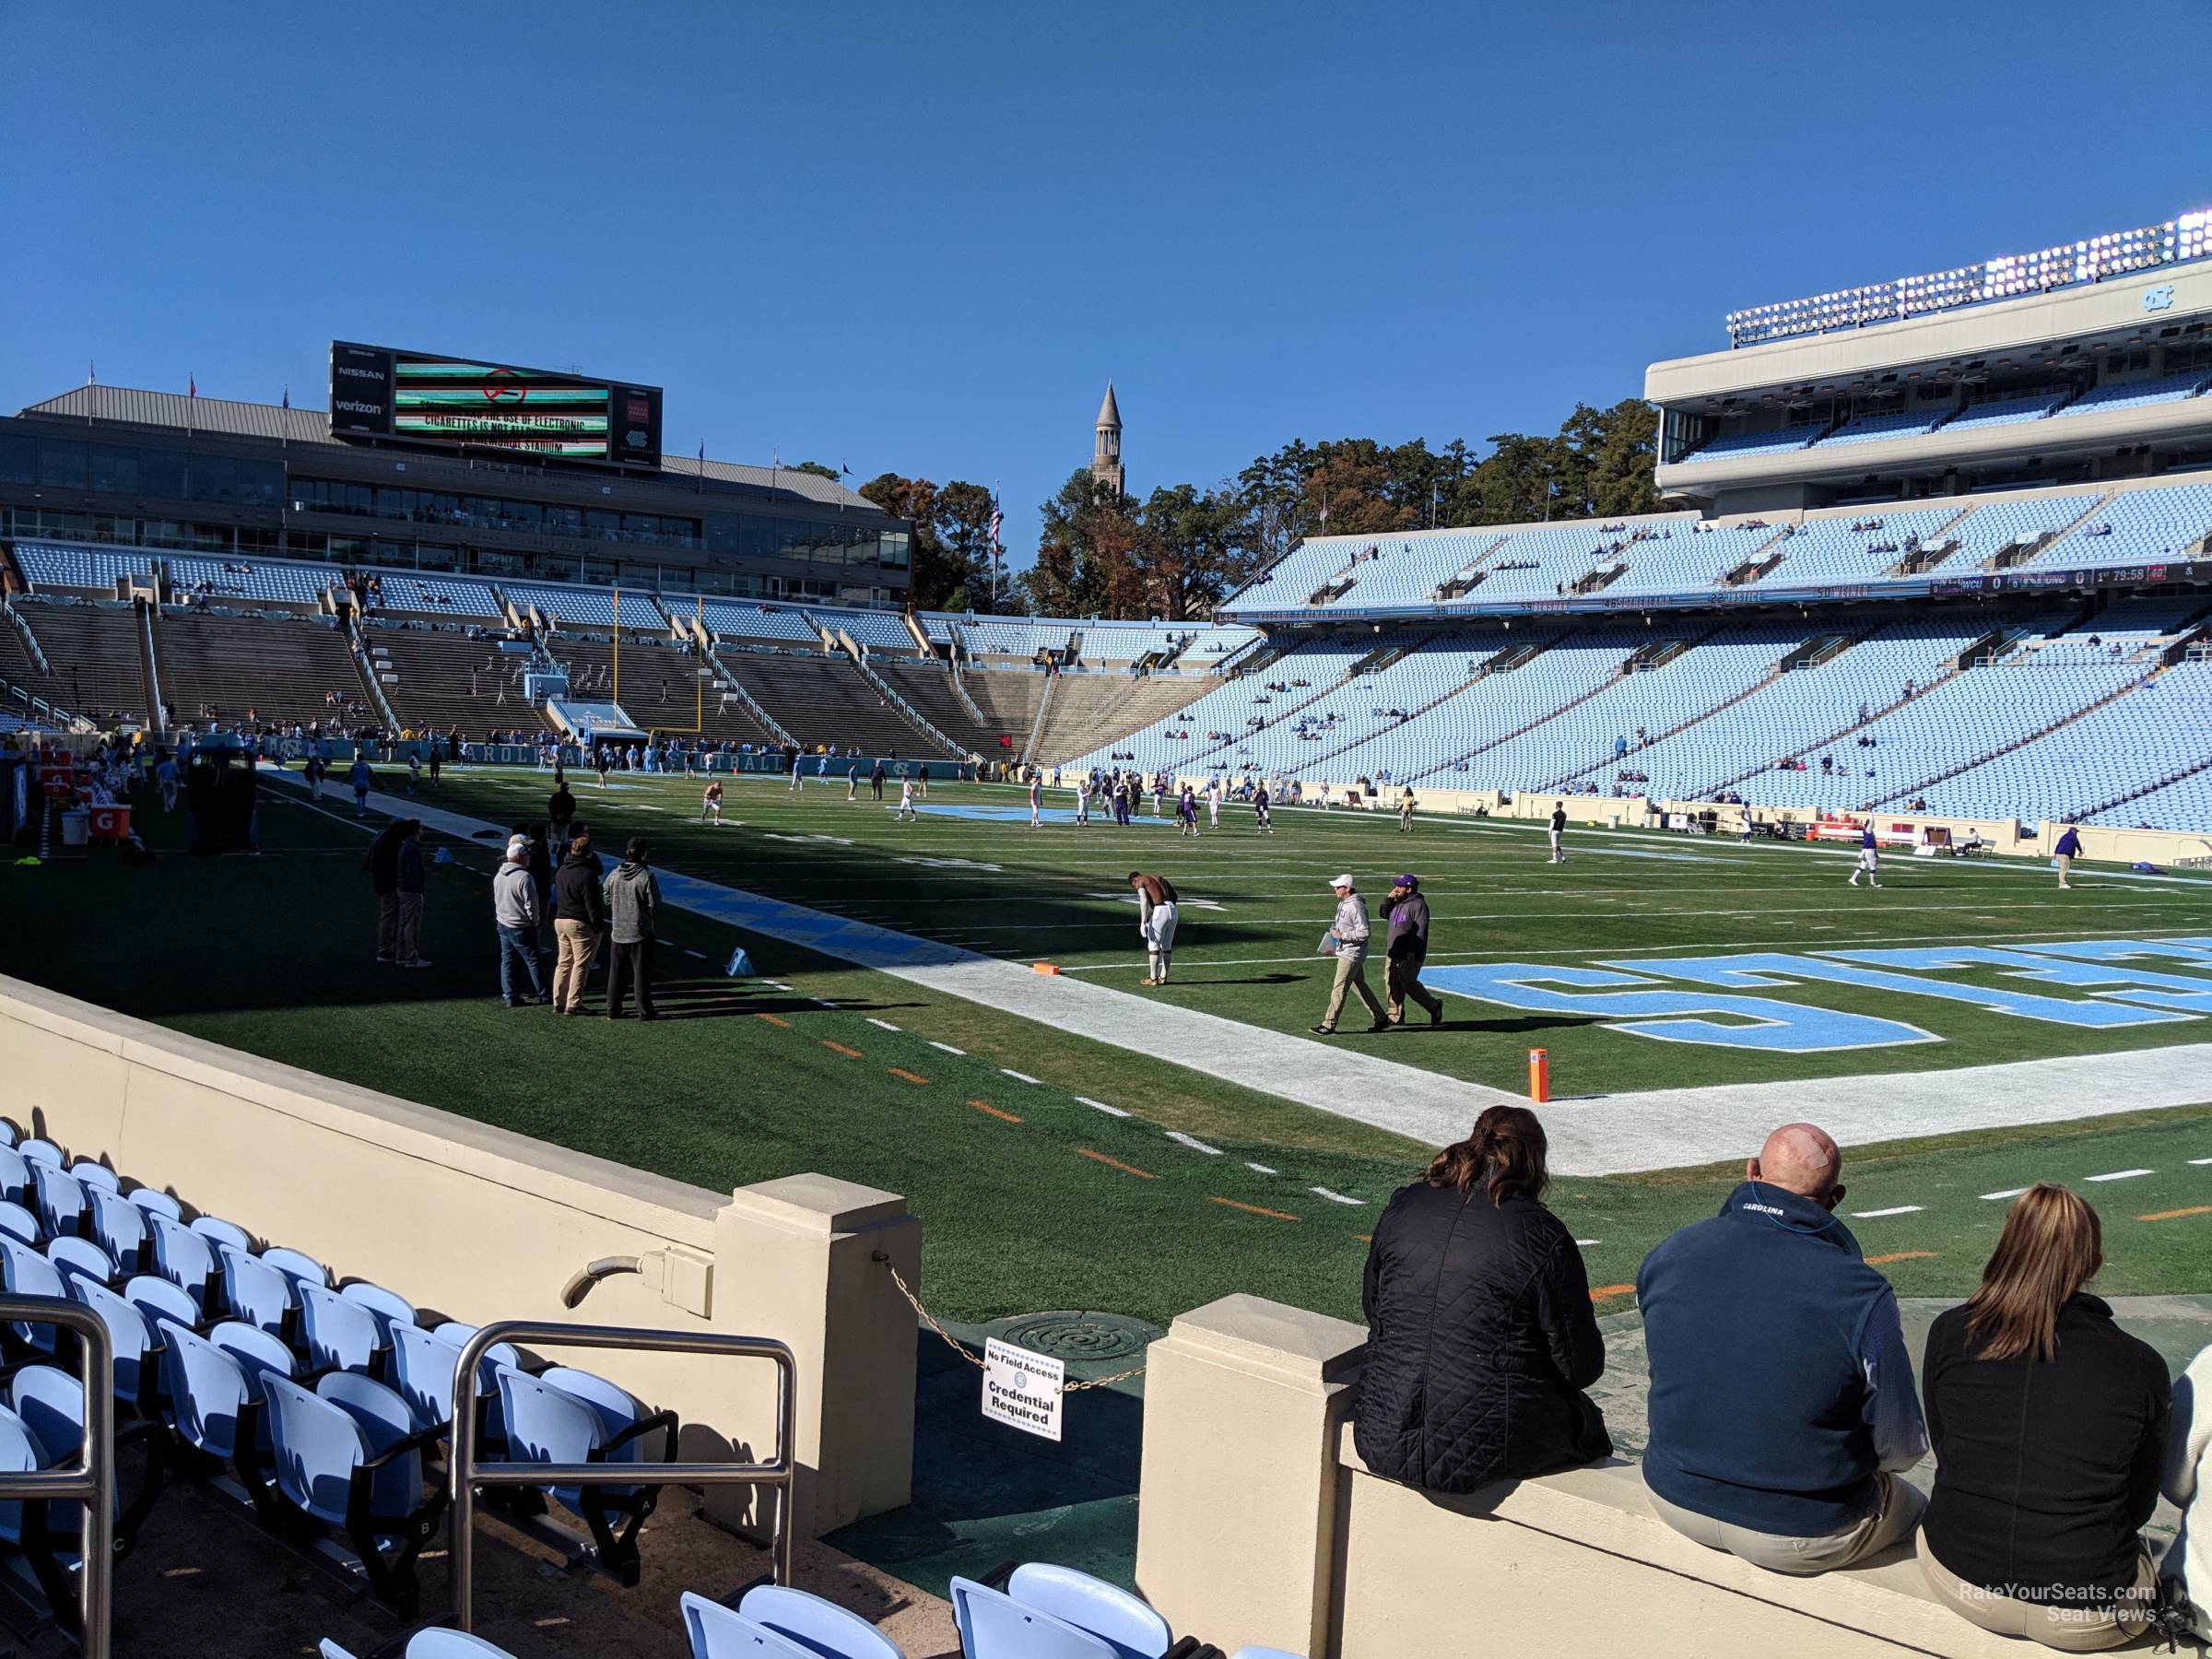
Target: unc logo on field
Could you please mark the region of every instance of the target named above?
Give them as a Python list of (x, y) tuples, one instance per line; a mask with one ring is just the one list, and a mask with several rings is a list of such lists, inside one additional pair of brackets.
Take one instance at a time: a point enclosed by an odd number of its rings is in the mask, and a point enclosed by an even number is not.
[(2175, 286), (2169, 283), (2155, 286), (2144, 290), (2140, 298), (2142, 308), (2146, 312), (2158, 312), (2170, 309), (2175, 298)]

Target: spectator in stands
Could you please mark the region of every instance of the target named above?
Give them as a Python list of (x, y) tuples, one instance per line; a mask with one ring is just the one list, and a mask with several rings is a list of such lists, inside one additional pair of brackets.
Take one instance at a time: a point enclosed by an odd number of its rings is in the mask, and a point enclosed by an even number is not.
[(1317, 1035), (1335, 1036), (1338, 1019), (1348, 992), (1355, 991), (1371, 1017), (1371, 1033), (1388, 1030), (1387, 1015), (1365, 981), (1364, 969), (1371, 931), (1364, 899), (1358, 892), (1352, 876), (1347, 872), (1330, 883), (1338, 904), (1331, 927), (1322, 942), (1321, 954), (1334, 956), (1335, 965), (1331, 994), (1322, 1022), (1310, 1029)]
[(606, 931), (606, 906), (597, 859), (588, 834), (578, 834), (569, 842), (567, 853), (555, 877), (554, 930), (557, 952), (552, 991), (556, 1011), (564, 1016), (582, 1016), (587, 978), (600, 941)]
[(1464, 1493), (1500, 1479), (1525, 1478), (1605, 1456), (1613, 1450), (1600, 1412), (1584, 1392), (1605, 1371), (1605, 1347), (1594, 1313), (1584, 1265), (1570, 1231), (1541, 1202), (1547, 1182), (1546, 1135), (1534, 1112), (1515, 1105), (1486, 1109), (1468, 1138), (1447, 1147), (1434, 1159), (1424, 1179), (1398, 1190), (1375, 1226), (1364, 1275), (1363, 1307), (1371, 1334), (1353, 1430), (1359, 1454), (1375, 1475), (1435, 1492)]
[(1894, 1293), (1833, 1212), (1843, 1196), (1841, 1153), (1830, 1137), (1809, 1124), (1791, 1124), (1772, 1132), (1718, 1215), (1678, 1230), (1650, 1252), (1637, 1276), (1650, 1370), (1650, 1439), (1641, 1469), (1658, 1517), (1690, 1539), (1777, 1572), (1807, 1575), (1856, 1564), (1911, 1535), (1924, 1502), (1898, 1476), (1925, 1452), (1924, 1430)]
[(511, 1008), (524, 1006), (514, 982), (513, 962), (521, 960), (533, 1000), (542, 1005), (551, 1000), (545, 988), (539, 967), (539, 931), (542, 914), (538, 892), (530, 873), (531, 841), (520, 833), (510, 838), (502, 864), (493, 878), (492, 891), (495, 924), (499, 943), (500, 991), (504, 1004)]
[(660, 1018), (653, 1003), (652, 982), (655, 919), (660, 898), (657, 881), (648, 865), (649, 845), (643, 838), (632, 838), (627, 845), (623, 863), (605, 881), (604, 893), (611, 948), (608, 971), (607, 1018), (621, 1019), (626, 979), (633, 984), (640, 1020), (653, 1020)]
[(2143, 1632), (2156, 1597), (2157, 1568), (2138, 1532), (2154, 1512), (2168, 1446), (2169, 1385), (2165, 1362), (2154, 1347), (2118, 1328), (2107, 1303), (2084, 1289), (2102, 1264), (2099, 1218), (2084, 1198), (2064, 1187), (2041, 1183), (2011, 1203), (2000, 1238), (1972, 1297), (1937, 1317), (1927, 1337), (1923, 1373), (1936, 1474), (1923, 1530), (1922, 1569), (1937, 1597), (1982, 1629), (2077, 1653), (2117, 1646)]

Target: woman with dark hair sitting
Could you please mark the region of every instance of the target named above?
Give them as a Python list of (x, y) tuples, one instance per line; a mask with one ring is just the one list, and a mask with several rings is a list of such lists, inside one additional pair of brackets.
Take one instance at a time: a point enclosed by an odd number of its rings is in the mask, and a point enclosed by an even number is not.
[(1922, 1368), (1927, 1420), (1936, 1469), (1922, 1533), (1924, 1571), (1939, 1598), (1982, 1629), (2076, 1653), (2120, 1646), (2143, 1631), (2155, 1606), (2156, 1571), (2138, 1531), (2153, 1513), (2166, 1452), (2170, 1379), (2159, 1352), (2116, 1325), (2108, 1304), (2082, 1288), (2102, 1265), (2099, 1218), (2084, 1198), (2065, 1188), (2042, 1183), (2015, 1200), (1976, 1292), (1934, 1322)]
[(1604, 1371), (1605, 1355), (1582, 1259), (1570, 1230), (1540, 1202), (1547, 1183), (1546, 1135), (1534, 1112), (1506, 1105), (1484, 1111), (1468, 1138), (1443, 1149), (1422, 1180), (1397, 1191), (1376, 1226), (1366, 1267), (1363, 1303), (1371, 1335), (1354, 1423), (1356, 1448), (1371, 1472), (1437, 1493), (1464, 1493), (1496, 1480), (1531, 1477), (1606, 1456), (1613, 1450), (1599, 1411), (1584, 1392)]

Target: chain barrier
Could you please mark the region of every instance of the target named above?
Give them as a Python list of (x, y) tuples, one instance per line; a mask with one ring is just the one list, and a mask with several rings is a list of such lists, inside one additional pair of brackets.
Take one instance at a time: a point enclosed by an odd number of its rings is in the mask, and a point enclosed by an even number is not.
[[(894, 1283), (920, 1318), (957, 1354), (978, 1370), (985, 1369), (985, 1360), (954, 1337), (919, 1300), (886, 1253), (877, 1253), (875, 1258), (887, 1267)], [(1061, 1392), (1066, 1394), (1132, 1380), (1144, 1374), (1147, 1366), (1140, 1366), (1103, 1377), (1064, 1383)]]

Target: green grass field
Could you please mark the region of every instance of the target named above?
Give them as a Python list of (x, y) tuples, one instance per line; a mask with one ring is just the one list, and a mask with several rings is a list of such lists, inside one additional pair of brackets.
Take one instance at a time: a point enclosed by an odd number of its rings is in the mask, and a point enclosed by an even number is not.
[[(1119, 1311), (1154, 1321), (1234, 1289), (1353, 1315), (1366, 1234), (1388, 1193), (1418, 1171), (1431, 1148), (1260, 1092), (675, 911), (664, 930), (662, 1025), (563, 1019), (499, 1003), (483, 841), (450, 842), (457, 862), (434, 866), (420, 973), (374, 966), (371, 901), (350, 800), (312, 806), (288, 785), (264, 784), (260, 859), (165, 858), (145, 870), (98, 859), (6, 869), (0, 970), (212, 1040), (714, 1189), (817, 1169), (905, 1193), (925, 1225), (925, 1299), (965, 1321), (1053, 1308)], [(1185, 900), (1171, 998), (1259, 1028), (1300, 1032), (1319, 1016), (1328, 964), (1310, 954), (1333, 909), (1326, 878), (1348, 866), (1377, 897), (1400, 868), (1422, 874), (1436, 915), (1432, 966), (1511, 960), (1572, 966), (1689, 954), (2212, 935), (2212, 882), (2146, 882), (2092, 870), (2064, 894), (2041, 867), (1894, 861), (1879, 893), (1845, 888), (1848, 860), (1806, 849), (1583, 831), (1556, 869), (1531, 826), (1426, 820), (1407, 838), (1389, 819), (1285, 811), (1275, 837), (1255, 837), (1241, 808), (1194, 842), (1163, 826), (1030, 829), (1015, 791), (938, 786), (919, 825), (830, 789), (737, 779), (719, 830), (696, 823), (698, 784), (641, 778), (577, 790), (602, 850), (645, 833), (662, 867), (1135, 989), (1145, 970), (1123, 877), (1132, 866), (1167, 872)], [(1853, 1228), (1906, 1294), (1958, 1294), (1974, 1281), (2005, 1206), (1982, 1196), (2043, 1179), (2085, 1182), (2108, 1222), (2109, 1292), (2212, 1291), (2211, 1106), (1849, 1150), (1849, 1201)], [(1918, 1025), (1942, 1041), (1793, 1057), (1630, 1036), (1593, 1015), (1524, 1012), (1454, 995), (1444, 1029), (1337, 1039), (1440, 1073), (1516, 1088), (1531, 1044), (1547, 1047), (1561, 1096), (1688, 1084), (1805, 1078), (1805, 1115), (1818, 1118), (1820, 1077), (2198, 1041), (2196, 1020), (2090, 1032), (1857, 985), (1823, 984), (1764, 994)], [(1714, 1168), (1566, 1182), (1553, 1193), (1611, 1307), (1656, 1238), (1717, 1204), (1736, 1172)], [(449, 772), (431, 805), (501, 823), (543, 817), (543, 775)], [(742, 942), (766, 977), (733, 982), (719, 968)], [(2027, 989), (1991, 968), (1946, 970), (1947, 981)], [(177, 826), (156, 822), (151, 840), (174, 851)]]

